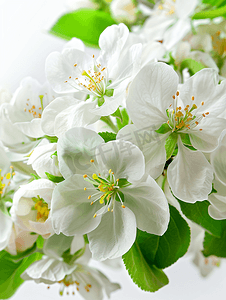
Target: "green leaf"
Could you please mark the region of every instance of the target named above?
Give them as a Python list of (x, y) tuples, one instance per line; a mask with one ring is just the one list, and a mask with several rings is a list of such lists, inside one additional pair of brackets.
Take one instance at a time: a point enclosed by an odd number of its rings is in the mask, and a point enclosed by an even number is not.
[(42, 254), (38, 253), (35, 253), (25, 258), (21, 261), (17, 263), (15, 263), (10, 260), (10, 256), (7, 252), (3, 251), (0, 254), (0, 267), (1, 265), (0, 272), (0, 299), (7, 299), (11, 297), (16, 291), (18, 288), (23, 282), (22, 278), (20, 276), (31, 264), (37, 260), (41, 259)]
[(211, 19), (226, 15), (226, 5), (223, 6), (219, 8), (206, 11), (202, 11), (197, 13), (192, 16), (192, 19), (207, 19), (207, 18)]
[(188, 59), (183, 60), (181, 64), (181, 68), (182, 70), (186, 68), (188, 68), (189, 72), (191, 76), (198, 72), (199, 71), (205, 68), (205, 66), (201, 63), (190, 58), (186, 58)]
[(224, 229), (221, 237), (217, 237), (210, 234), (206, 232), (203, 244), (204, 250), (202, 251), (204, 255), (205, 256), (216, 255), (214, 256), (226, 258), (226, 226), (224, 226)]
[(67, 40), (69, 40), (74, 37), (78, 38), (88, 45), (93, 46), (98, 46), (98, 42), (100, 34), (109, 26), (116, 24), (115, 20), (107, 13), (101, 11), (90, 9), (81, 9), (74, 12), (71, 12), (64, 15), (57, 21), (55, 25), (51, 28), (50, 33), (58, 36)]
[(177, 199), (179, 202), (182, 211), (185, 216), (192, 221), (196, 223), (202, 227), (207, 231), (212, 234), (218, 237), (222, 236), (223, 230), (224, 225), (225, 227), (226, 221), (216, 220), (210, 217), (208, 213), (208, 206), (211, 204), (207, 201), (197, 202), (193, 204), (189, 203), (186, 203)]
[(163, 123), (165, 124), (162, 124), (160, 128), (157, 130), (156, 131), (157, 133), (164, 134), (172, 130), (167, 123)]
[(158, 250), (157, 250), (154, 263), (159, 268), (166, 268), (174, 263), (186, 253), (190, 243), (190, 229), (186, 221), (182, 217), (175, 207), (170, 205), (170, 220), (169, 225), (167, 230), (163, 236), (159, 237), (159, 241)]
[(181, 257), (186, 253), (190, 243), (190, 229), (186, 221), (182, 217), (178, 211), (174, 207), (170, 205), (170, 220), (169, 225), (167, 230), (163, 236), (158, 236), (144, 232), (140, 231), (137, 239), (143, 254), (148, 263), (156, 265), (158, 268), (162, 269), (168, 267), (177, 261)]
[(171, 134), (170, 135), (166, 140), (165, 146), (166, 154), (166, 160), (167, 160), (171, 157), (173, 153), (177, 143), (178, 136), (175, 132)]
[[(162, 283), (167, 284), (166, 279), (163, 272), (157, 273), (153, 271), (158, 271), (171, 265), (186, 253), (190, 243), (190, 230), (187, 222), (183, 219), (178, 211), (174, 207), (170, 205), (170, 220), (168, 228), (163, 236), (159, 236), (138, 230), (136, 241), (132, 247), (123, 257), (126, 268), (134, 282), (142, 289), (149, 291), (155, 291), (163, 286)], [(145, 273), (150, 272), (149, 276)], [(142, 276), (146, 277), (145, 280)], [(158, 282), (159, 278), (161, 282)]]
[(47, 172), (45, 172), (46, 175), (49, 180), (55, 183), (58, 183), (64, 181), (64, 178), (60, 176), (55, 176)]
[(153, 265), (148, 264), (148, 263), (144, 257), (139, 245), (136, 240), (134, 244), (131, 248), (127, 253), (123, 255), (123, 261), (128, 272), (133, 281), (143, 290), (151, 292), (154, 292), (158, 290), (169, 283), (168, 279), (164, 272)]
[(110, 142), (108, 141), (116, 140), (116, 134), (111, 132), (99, 132), (98, 134), (104, 139), (105, 143)]

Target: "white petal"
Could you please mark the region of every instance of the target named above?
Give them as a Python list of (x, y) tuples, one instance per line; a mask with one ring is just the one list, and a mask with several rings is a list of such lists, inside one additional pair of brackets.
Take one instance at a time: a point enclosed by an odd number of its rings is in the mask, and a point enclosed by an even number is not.
[(178, 153), (171, 164), (169, 165), (167, 175), (169, 184), (174, 195), (181, 200), (189, 203), (193, 203), (197, 201), (202, 201), (208, 199), (208, 194), (211, 192), (212, 188), (213, 172), (211, 166), (206, 159), (203, 154), (199, 151), (193, 151), (185, 147), (182, 143), (179, 137), (178, 142)]
[(10, 237), (12, 229), (13, 222), (12, 221), (9, 215), (4, 214), (0, 209), (0, 226), (1, 230), (0, 237), (0, 251), (2, 251), (8, 244)]
[(222, 135), (219, 146), (212, 154), (211, 157), (211, 164), (213, 165), (214, 169), (215, 172), (218, 178), (222, 183), (226, 184), (226, 143), (226, 129), (222, 134)]
[[(93, 201), (88, 199), (89, 195), (92, 195), (97, 192), (92, 184), (84, 180), (83, 176), (79, 175), (74, 175), (61, 183), (57, 185), (56, 189), (54, 190), (51, 209), (51, 217), (54, 229), (57, 234), (61, 232), (66, 235), (71, 236), (77, 234), (84, 234), (93, 230), (100, 224), (101, 217), (92, 218), (97, 211), (100, 207), (99, 200), (92, 205), (89, 204)], [(86, 191), (83, 190), (86, 186)]]
[(55, 123), (55, 135), (59, 137), (68, 130), (74, 127), (85, 127), (90, 124), (95, 123), (100, 117), (92, 113), (93, 109), (97, 106), (95, 102), (85, 101), (78, 101), (80, 102), (76, 104), (65, 109), (56, 116)]
[(129, 94), (127, 100), (127, 106), (129, 114), (131, 118), (134, 123), (138, 128), (142, 128), (145, 124), (146, 127), (153, 126), (153, 130), (157, 130), (161, 125), (167, 121), (166, 110), (172, 102), (172, 96), (176, 94), (178, 83), (178, 76), (174, 70), (169, 66), (164, 63), (151, 63), (143, 68), (137, 75), (132, 82), (129, 88)]
[[(226, 196), (222, 196), (214, 193), (215, 194), (211, 194), (208, 199), (211, 204), (208, 208), (209, 215), (213, 218), (217, 220), (219, 220), (226, 219)], [(226, 191), (226, 187), (225, 185), (225, 189)]]
[(20, 129), (20, 131), (24, 133), (26, 135), (33, 138), (38, 138), (44, 136), (44, 133), (41, 127), (41, 119), (39, 118), (35, 118), (29, 122), (20, 122), (14, 123), (14, 127), (15, 126)]
[[(194, 102), (198, 107), (195, 111), (197, 116), (197, 112), (201, 114), (204, 113), (209, 112), (210, 115), (214, 117), (219, 115), (226, 107), (226, 96), (225, 92), (226, 80), (222, 81), (221, 84), (218, 84), (218, 75), (216, 69), (205, 68), (194, 75), (185, 82), (180, 88), (180, 96), (185, 105), (189, 105), (192, 106)], [(191, 100), (192, 97), (194, 97), (194, 101)], [(204, 105), (201, 104), (204, 102)]]
[[(77, 90), (67, 82), (64, 81), (68, 81), (69, 77), (76, 78), (79, 73), (85, 69), (87, 69), (91, 66), (93, 62), (92, 57), (84, 52), (74, 48), (67, 48), (63, 50), (62, 54), (58, 52), (54, 52), (49, 55), (46, 60), (46, 75), (48, 80), (55, 91), (59, 93), (66, 93), (70, 92), (72, 93)], [(77, 67), (73, 66), (77, 63)]]
[[(54, 258), (59, 259), (65, 251), (69, 249), (71, 245), (73, 237), (69, 237), (62, 235), (64, 234), (57, 235), (55, 234), (50, 237), (51, 238), (46, 239), (45, 244), (44, 242), (43, 250), (44, 254), (49, 256), (50, 257)], [(83, 245), (84, 243), (84, 238), (83, 240)]]
[(149, 176), (146, 182), (142, 182), (136, 185), (127, 187), (123, 189), (123, 193), (125, 197), (124, 204), (135, 214), (137, 223), (137, 227), (141, 230), (153, 234), (159, 235), (163, 235), (167, 229), (169, 221), (169, 209), (167, 200), (162, 190), (155, 181)]
[(112, 212), (108, 212), (103, 215), (100, 225), (93, 231), (88, 234), (89, 243), (90, 249), (93, 255), (93, 259), (101, 261), (110, 258), (110, 259), (122, 256), (124, 254), (130, 249), (134, 242), (136, 237), (136, 219), (133, 213), (130, 209), (126, 208), (122, 208), (119, 203), (115, 203), (113, 214)]
[(144, 157), (142, 153), (138, 147), (129, 142), (121, 140), (117, 140), (115, 141), (111, 141), (105, 144), (101, 144), (96, 151), (96, 156), (99, 170), (102, 176), (106, 177), (110, 174), (107, 172), (111, 169), (114, 173), (116, 178), (126, 178), (130, 182), (135, 181), (133, 180), (138, 180), (144, 175), (145, 169)]
[(142, 129), (138, 129), (133, 123), (132, 125), (128, 125), (124, 127), (119, 131), (117, 135), (117, 139), (120, 139), (132, 142), (134, 145), (138, 146), (143, 153), (145, 160), (146, 168), (146, 172), (154, 178), (160, 176), (163, 170), (166, 160), (165, 142), (169, 134), (159, 134), (154, 131), (149, 127)]
[(84, 174), (86, 173), (91, 175), (96, 172), (95, 161), (92, 163), (90, 162), (91, 158), (95, 160), (95, 151), (98, 146), (105, 141), (95, 132), (91, 130), (83, 128), (73, 128), (64, 133), (60, 138), (58, 142), (58, 155), (60, 170), (63, 176), (67, 178), (74, 174)]
[(70, 254), (72, 255), (74, 254), (79, 250), (85, 246), (84, 238), (83, 235), (75, 235), (72, 241), (70, 250)]
[(38, 283), (42, 282), (50, 284), (55, 283), (61, 280), (66, 276), (64, 275), (70, 274), (76, 267), (75, 265), (71, 265), (67, 264), (62, 261), (51, 258), (44, 256), (42, 259), (34, 263), (27, 268), (25, 272), (21, 275), (22, 279), (27, 280), (33, 280)]
[(198, 4), (199, 1), (197, 0), (188, 0), (190, 1), (184, 0), (177, 0), (175, 3), (176, 12), (179, 18), (185, 18), (189, 16), (193, 13), (195, 9)]
[[(220, 136), (222, 132), (226, 127), (226, 120), (221, 118), (212, 118), (207, 116), (202, 120), (198, 126), (191, 130), (189, 130), (191, 142), (194, 147), (199, 150), (205, 152), (210, 152), (216, 149), (218, 145), (218, 141)], [(201, 131), (198, 129), (202, 129)]]

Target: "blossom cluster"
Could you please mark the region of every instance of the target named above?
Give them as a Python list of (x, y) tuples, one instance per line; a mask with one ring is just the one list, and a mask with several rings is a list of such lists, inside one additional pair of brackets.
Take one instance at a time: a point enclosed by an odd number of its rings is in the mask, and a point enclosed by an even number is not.
[[(191, 29), (190, 17), (198, 5), (198, 1), (178, 1), (168, 0), (157, 3), (142, 27), (131, 32), (123, 23), (106, 28), (99, 37), (99, 55), (92, 55), (81, 40), (74, 38), (64, 45), (62, 52), (53, 52), (46, 59), (46, 84), (41, 84), (32, 77), (24, 78), (12, 96), (8, 91), (1, 90), (0, 99), (0, 249), (3, 257), (16, 263), (26, 263), (27, 256), (33, 258), (20, 275), (23, 280), (31, 280), (49, 284), (60, 283), (60, 294), (78, 292), (86, 299), (103, 299), (103, 291), (109, 297), (112, 292), (120, 288), (119, 284), (113, 283), (102, 273), (90, 265), (90, 258), (101, 261), (118, 259), (122, 257), (131, 277), (143, 290), (154, 291), (167, 284), (162, 270), (175, 262), (188, 251), (204, 277), (220, 262), (220, 257), (226, 257), (225, 249), (222, 253), (211, 245), (211, 241), (225, 243), (226, 195), (226, 78), (225, 41), (226, 29), (224, 20), (196, 25), (195, 35)], [(146, 264), (154, 273), (142, 284), (137, 273), (145, 275)], [(116, 1), (111, 1), (112, 9), (120, 4)], [(153, 275), (162, 283), (157, 286), (154, 279)], [(163, 236), (170, 246), (165, 247)], [(156, 251), (151, 247), (156, 241)], [(139, 264), (145, 259), (144, 267)]]

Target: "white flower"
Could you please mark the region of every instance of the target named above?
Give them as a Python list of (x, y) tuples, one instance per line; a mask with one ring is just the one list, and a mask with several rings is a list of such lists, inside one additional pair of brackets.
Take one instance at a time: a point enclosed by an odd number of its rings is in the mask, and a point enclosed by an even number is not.
[[(169, 183), (173, 193), (176, 197), (187, 202), (192, 202), (206, 200), (212, 189), (212, 182), (213, 176), (211, 167), (201, 151), (208, 152), (212, 151), (217, 147), (220, 134), (226, 126), (226, 120), (218, 117), (225, 108), (226, 104), (225, 81), (218, 85), (217, 72), (212, 69), (204, 69), (190, 78), (182, 85), (178, 88), (178, 76), (174, 70), (168, 65), (161, 63), (154, 63), (144, 67), (138, 74), (130, 85), (127, 102), (128, 112), (134, 124), (129, 126), (130, 130), (124, 127), (121, 132), (122, 139), (129, 131), (134, 133), (138, 130), (144, 133), (151, 130), (154, 132), (163, 125), (166, 129), (165, 134), (153, 135), (151, 143), (143, 143), (145, 150), (144, 154), (147, 158), (147, 163), (157, 167), (164, 166), (166, 160), (165, 145), (166, 139), (171, 135), (176, 139), (178, 147), (178, 153), (168, 168), (167, 174)], [(190, 150), (182, 144), (191, 144), (197, 151)]]
[(188, 58), (194, 59), (196, 61), (200, 62), (205, 66), (207, 67), (216, 69), (217, 73), (219, 71), (217, 66), (215, 62), (209, 54), (201, 51), (191, 51), (191, 45), (187, 42), (181, 41), (183, 42), (178, 43), (178, 44), (173, 55), (175, 58), (175, 65), (180, 66), (180, 65), (182, 62), (184, 60)]
[(82, 128), (73, 128), (67, 132), (58, 141), (58, 153), (60, 170), (66, 180), (58, 185), (54, 191), (51, 209), (51, 215), (54, 229), (57, 234), (61, 232), (67, 235), (73, 235), (79, 233), (88, 233), (89, 245), (94, 259), (101, 260), (119, 257), (128, 251), (136, 239), (136, 227), (153, 234), (161, 235), (166, 231), (169, 220), (169, 213), (167, 201), (161, 189), (150, 176), (145, 176), (144, 159), (142, 152), (130, 142), (112, 141), (105, 144), (98, 134), (90, 130)]
[(49, 213), (50, 211), (52, 194), (55, 187), (54, 183), (46, 179), (39, 179), (31, 182), (25, 185), (22, 185), (19, 190), (15, 194), (13, 200), (13, 204), (10, 211), (13, 221), (24, 230), (35, 232), (46, 237), (53, 233), (51, 221), (49, 217)]
[[(70, 239), (62, 235), (58, 237), (55, 235), (46, 241), (43, 248), (45, 255), (42, 259), (34, 263), (26, 269), (26, 271), (20, 276), (25, 280), (34, 280), (37, 284), (42, 282), (50, 285), (58, 282), (61, 285), (60, 290), (60, 295), (63, 295), (65, 288), (67, 295), (72, 288), (72, 294), (79, 293), (83, 298), (88, 300), (95, 299), (103, 299), (103, 290), (110, 298), (110, 294), (114, 291), (120, 288), (119, 284), (111, 283), (106, 276), (99, 271), (87, 265), (89, 258), (89, 253), (87, 257), (87, 252), (82, 256), (70, 264), (65, 262), (61, 256), (66, 249), (69, 248)], [(84, 248), (84, 238), (83, 241), (83, 246), (80, 244)], [(57, 244), (61, 247), (56, 247)], [(57, 252), (53, 252), (56, 250), (57, 248)]]
[(56, 95), (52, 90), (48, 84), (42, 86), (34, 79), (28, 77), (23, 79), (19, 88), (16, 90), (10, 103), (5, 105), (5, 110), (6, 108), (10, 119), (16, 128), (17, 128), (24, 134), (28, 136), (33, 138), (37, 138), (42, 137), (44, 133), (41, 128), (41, 116), (44, 109), (51, 101), (55, 99)]
[(191, 23), (190, 17), (193, 13), (198, 3), (198, 0), (189, 0), (191, 1), (183, 0), (164, 0), (158, 2), (152, 12), (152, 14), (148, 20), (146, 21), (142, 30), (143, 34), (147, 37), (157, 40), (162, 40), (167, 48), (170, 49), (188, 33), (191, 28), (190, 21)]
[(126, 51), (123, 51), (124, 47), (128, 38), (129, 32), (128, 28), (123, 24), (113, 25), (104, 30), (99, 39), (99, 45), (102, 51), (97, 59), (96, 59), (80, 49), (74, 48), (65, 48), (62, 53), (56, 52), (51, 53), (47, 58), (46, 63), (46, 69), (47, 77), (54, 90), (59, 93), (64, 93), (80, 91), (90, 95), (95, 102), (96, 108), (92, 109), (92, 112), (98, 115), (108, 115), (114, 112), (122, 102), (125, 90), (133, 73), (133, 64), (139, 56), (141, 51), (141, 44), (134, 45)]
[(112, 14), (114, 18), (120, 22), (124, 22), (133, 23), (136, 19), (136, 8), (132, 0), (123, 0), (125, 1), (117, 0), (113, 0), (110, 5), (110, 9)]
[(214, 269), (215, 268), (220, 266), (220, 258), (216, 257), (217, 256), (212, 255), (208, 257), (205, 257), (202, 252), (203, 248), (204, 234), (205, 236), (205, 230), (196, 224), (191, 222), (189, 222), (189, 223), (191, 230), (191, 243), (189, 248), (188, 253), (192, 255), (193, 259), (193, 263), (197, 266), (199, 270), (201, 275), (204, 277), (208, 276)]
[(15, 224), (14, 224), (12, 228), (11, 234), (6, 248), (4, 249), (12, 255), (16, 255), (21, 252), (23, 252), (28, 249), (32, 247), (32, 246), (35, 242), (37, 240), (38, 236), (37, 234), (31, 234), (31, 232), (22, 230), (20, 227)]
[(47, 178), (46, 174), (44, 173), (47, 172), (55, 176), (61, 176), (60, 171), (59, 173), (58, 161), (56, 153), (57, 149), (57, 144), (55, 143), (49, 143), (48, 140), (44, 139), (33, 151), (29, 158), (27, 162), (28, 165), (32, 165), (33, 170), (42, 178)]

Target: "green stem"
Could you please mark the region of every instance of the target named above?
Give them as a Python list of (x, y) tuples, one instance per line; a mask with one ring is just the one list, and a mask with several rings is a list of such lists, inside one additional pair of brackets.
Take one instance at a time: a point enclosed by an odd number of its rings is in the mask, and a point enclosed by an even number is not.
[(214, 10), (204, 11), (199, 12), (193, 15), (192, 18), (193, 19), (208, 19), (206, 18), (212, 19), (217, 17), (226, 15), (226, 5), (224, 6)]
[(99, 119), (102, 120), (104, 122), (116, 133), (118, 132), (118, 129), (116, 125), (115, 127), (115, 125), (112, 121), (109, 116), (103, 116)]

